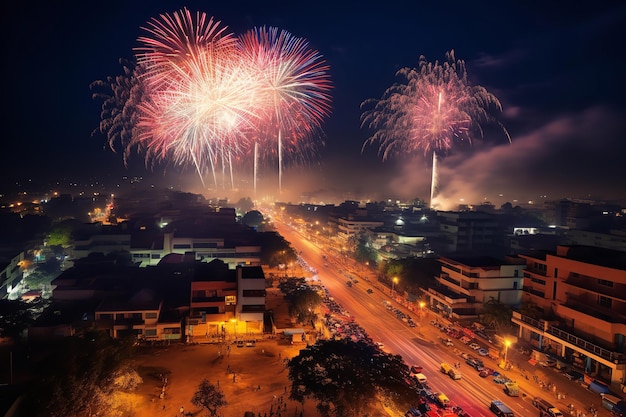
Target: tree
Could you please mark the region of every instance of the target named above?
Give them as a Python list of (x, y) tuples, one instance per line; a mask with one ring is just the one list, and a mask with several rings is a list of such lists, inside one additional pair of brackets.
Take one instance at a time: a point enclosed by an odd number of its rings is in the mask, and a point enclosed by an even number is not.
[(191, 403), (196, 406), (201, 407), (205, 409), (206, 415), (217, 416), (218, 409), (226, 405), (225, 397), (222, 391), (214, 385), (210, 383), (207, 379), (203, 379), (197, 388), (191, 400)]
[(400, 356), (383, 353), (372, 343), (367, 341), (335, 340), (319, 341), (319, 342), (304, 349), (288, 363), (289, 377), (292, 382), (290, 397), (296, 401), (303, 402), (305, 398), (314, 398), (318, 403), (318, 409), (324, 415), (333, 414), (337, 417), (363, 415), (379, 396), (383, 396), (392, 401), (399, 402), (399, 406), (407, 406), (415, 394), (405, 380), (409, 369)]
[(483, 307), (483, 310), (480, 316), (483, 323), (498, 330), (507, 328), (511, 325), (512, 309), (498, 300), (492, 298), (492, 299), (485, 303)]
[(0, 299), (0, 337), (17, 337), (34, 321), (29, 311), (26, 303), (20, 300)]
[(120, 389), (131, 389), (141, 382), (140, 378), (132, 373), (128, 365), (132, 354), (132, 339), (113, 340), (106, 333), (98, 331), (85, 331), (87, 332), (63, 339), (56, 344), (46, 343), (47, 358), (42, 358), (40, 365), (36, 367), (37, 373), (33, 378), (34, 382), (25, 395), (26, 399), (21, 403), (23, 415), (51, 417), (93, 415), (96, 410), (110, 409), (110, 398)]
[(356, 244), (354, 257), (358, 261), (363, 263), (368, 262), (375, 264), (377, 260), (377, 255), (376, 251), (372, 246), (371, 237), (364, 233), (361, 233)]
[(248, 212), (253, 209), (254, 205), (253, 201), (248, 197), (242, 197), (235, 205), (235, 206), (240, 212), (244, 213)]
[(258, 232), (259, 243), (261, 247), (261, 262), (270, 266), (271, 267), (275, 267), (281, 264), (288, 264), (297, 260), (297, 255), (295, 251), (287, 241), (281, 235), (276, 232)]
[(316, 318), (315, 310), (322, 304), (322, 297), (313, 289), (307, 287), (305, 288), (301, 288), (290, 294), (288, 298), (290, 303), (289, 310), (291, 315), (297, 318), (298, 323), (304, 323)]
[(63, 222), (57, 224), (53, 226), (49, 234), (48, 239), (48, 245), (53, 246), (59, 246), (66, 247), (70, 245), (71, 241), (71, 235), (73, 231), (73, 226), (71, 222)]

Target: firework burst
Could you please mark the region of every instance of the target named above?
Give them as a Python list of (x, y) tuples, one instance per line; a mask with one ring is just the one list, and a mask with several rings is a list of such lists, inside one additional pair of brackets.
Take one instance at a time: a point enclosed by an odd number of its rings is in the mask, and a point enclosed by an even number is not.
[[(282, 186), (282, 165), (283, 151), (287, 148), (293, 155), (304, 154), (304, 150), (311, 148), (311, 143), (306, 140), (313, 137), (319, 129), (324, 118), (330, 114), (330, 77), (326, 63), (318, 52), (310, 48), (308, 42), (302, 38), (295, 37), (286, 31), (271, 27), (254, 28), (239, 37), (243, 59), (253, 67), (258, 81), (261, 122), (257, 128), (255, 145), (259, 142), (277, 140), (277, 148), (263, 147), (265, 149), (276, 149), (278, 154), (279, 182), (279, 192)], [(256, 160), (255, 162), (255, 182), (256, 180)]]
[(327, 66), (317, 51), (310, 49), (306, 41), (274, 28), (255, 29), (237, 39), (219, 22), (203, 13), (192, 13), (184, 9), (172, 14), (163, 14), (149, 21), (135, 51), (137, 65), (125, 67), (124, 75), (93, 83), (93, 89), (109, 88), (108, 94), (93, 94), (103, 101), (99, 131), (106, 134), (113, 150), (119, 141), (124, 148), (125, 161), (132, 149), (145, 154), (146, 163), (160, 161), (193, 166), (204, 184), (203, 176), (210, 171), (217, 186), (216, 170), (220, 165), (223, 173), (229, 168), (233, 184), (232, 165), (255, 143), (255, 156), (258, 143), (266, 144), (276, 138), (280, 178), (282, 174), (282, 155), (284, 150), (296, 154), (303, 154), (312, 146), (310, 141), (321, 128), (321, 122), (330, 112), (330, 80)]
[(134, 144), (146, 150), (146, 158), (169, 159), (179, 165), (192, 164), (200, 176), (211, 170), (216, 183), (215, 166), (231, 160), (228, 154), (240, 152), (245, 145), (246, 132), (252, 128), (251, 118), (256, 117), (251, 110), (257, 107), (252, 101), (258, 96), (253, 92), (257, 85), (248, 66), (240, 59), (236, 40), (222, 25), (200, 12), (194, 16), (187, 9), (172, 15), (162, 15), (160, 20), (153, 20), (146, 30), (151, 36), (138, 38), (143, 45), (136, 49), (138, 62), (146, 69), (142, 82), (148, 91), (149, 99), (138, 104), (141, 115), (138, 124), (138, 134), (133, 137)]
[(363, 112), (361, 118), (362, 126), (374, 130), (373, 135), (364, 142), (363, 148), (378, 142), (379, 153), (384, 160), (395, 154), (411, 154), (417, 152), (433, 155), (433, 176), (431, 186), (431, 206), (437, 182), (436, 165), (437, 155), (444, 156), (458, 141), (470, 144), (475, 137), (483, 137), (482, 124), (492, 122), (498, 124), (510, 142), (508, 132), (493, 116), (494, 112), (501, 112), (501, 105), (498, 99), (481, 86), (473, 86), (468, 83), (466, 69), (464, 61), (455, 59), (453, 51), (446, 53), (446, 61), (441, 64), (428, 62), (424, 56), (420, 57), (418, 68), (403, 68), (396, 74), (404, 78), (404, 83), (395, 84), (386, 91), (380, 100), (370, 99), (362, 104)]

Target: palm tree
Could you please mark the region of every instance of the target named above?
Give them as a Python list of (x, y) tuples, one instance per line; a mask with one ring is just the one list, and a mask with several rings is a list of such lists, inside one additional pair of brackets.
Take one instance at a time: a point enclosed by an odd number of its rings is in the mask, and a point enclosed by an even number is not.
[(495, 328), (497, 331), (509, 327), (511, 323), (512, 309), (498, 300), (492, 298), (492, 299), (485, 303), (481, 315), (481, 321), (488, 326)]

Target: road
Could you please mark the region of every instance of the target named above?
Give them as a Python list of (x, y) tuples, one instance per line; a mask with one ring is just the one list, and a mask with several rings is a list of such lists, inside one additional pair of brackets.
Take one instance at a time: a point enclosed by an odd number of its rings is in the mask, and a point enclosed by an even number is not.
[[(384, 307), (383, 300), (392, 300), (389, 288), (379, 285), (372, 272), (367, 273), (363, 267), (333, 251), (320, 248), (288, 225), (274, 219), (277, 231), (299, 252), (302, 259), (318, 272), (318, 277), (334, 298), (374, 340), (384, 343), (384, 350), (390, 353), (401, 355), (408, 365), (422, 365), (430, 386), (436, 391), (445, 393), (454, 405), (460, 406), (473, 417), (494, 417), (488, 407), (492, 400), (499, 399), (512, 409), (516, 416), (535, 416), (540, 414), (531, 402), (531, 396), (540, 395), (549, 400), (567, 415), (567, 409), (562, 401), (558, 403), (552, 394), (540, 391), (538, 386), (533, 392), (532, 387), (519, 397), (510, 397), (505, 394), (502, 386), (492, 381), (492, 377), (481, 378), (475, 370), (465, 363), (459, 355), (463, 352), (476, 354), (458, 340), (454, 340), (455, 347), (446, 347), (437, 338), (442, 335), (436, 327), (429, 325), (430, 317), (424, 317), (420, 321), (418, 312), (413, 312), (392, 301), (393, 306), (411, 316), (418, 325), (412, 329)], [(453, 364), (461, 361), (462, 380), (454, 380), (439, 371), (441, 362)], [(497, 369), (495, 361), (486, 357), (483, 360), (486, 366)], [(590, 405), (570, 399), (581, 409)], [(346, 285), (351, 277), (359, 281), (351, 286)], [(512, 379), (522, 378), (520, 373), (508, 375)], [(601, 409), (599, 416), (609, 415), (607, 410)], [(374, 290), (371, 294), (367, 292), (368, 287)], [(526, 386), (531, 384), (524, 380)]]

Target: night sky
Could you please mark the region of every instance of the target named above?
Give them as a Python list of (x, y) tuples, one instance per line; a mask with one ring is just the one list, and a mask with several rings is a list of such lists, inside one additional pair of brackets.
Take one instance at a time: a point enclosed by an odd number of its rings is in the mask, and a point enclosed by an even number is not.
[[(2, 27), (4, 87), (3, 136), (1, 152), (1, 195), (29, 183), (115, 181), (123, 175), (141, 175), (155, 183), (175, 185), (199, 193), (201, 184), (193, 170), (170, 166), (146, 167), (140, 155), (125, 168), (121, 154), (112, 152), (102, 135), (92, 135), (100, 120), (100, 102), (91, 99), (90, 82), (121, 74), (120, 58), (130, 59), (143, 27), (150, 18), (186, 7), (193, 11), (205, 11), (238, 35), (256, 26), (275, 26), (307, 39), (328, 61), (333, 84), (333, 112), (323, 125), (325, 146), (310, 166), (287, 169), (283, 186), (293, 201), (302, 192), (333, 192), (342, 197), (404, 198), (429, 196), (431, 160), (419, 154), (382, 161), (375, 146), (360, 151), (370, 132), (360, 128), (360, 103), (369, 98), (379, 98), (397, 79), (394, 73), (402, 67), (416, 67), (421, 54), (430, 61), (443, 60), (447, 51), (454, 49), (457, 58), (465, 60), (471, 83), (481, 85), (499, 98), (503, 106), (502, 121), (511, 135), (512, 145), (487, 131), (483, 140), (475, 141), (472, 147), (457, 147), (439, 163), (441, 198), (448, 202), (536, 202), (564, 197), (626, 200), (624, 180), (626, 169), (626, 87), (626, 5), (622, 2), (542, 2), (538, 1), (476, 2), (461, 1), (291, 2), (234, 1), (230, 2), (120, 1), (98, 2), (70, 0), (59, 5), (54, 2), (14, 2), (3, 6)], [(266, 178), (265, 185), (270, 189), (277, 185)]]

